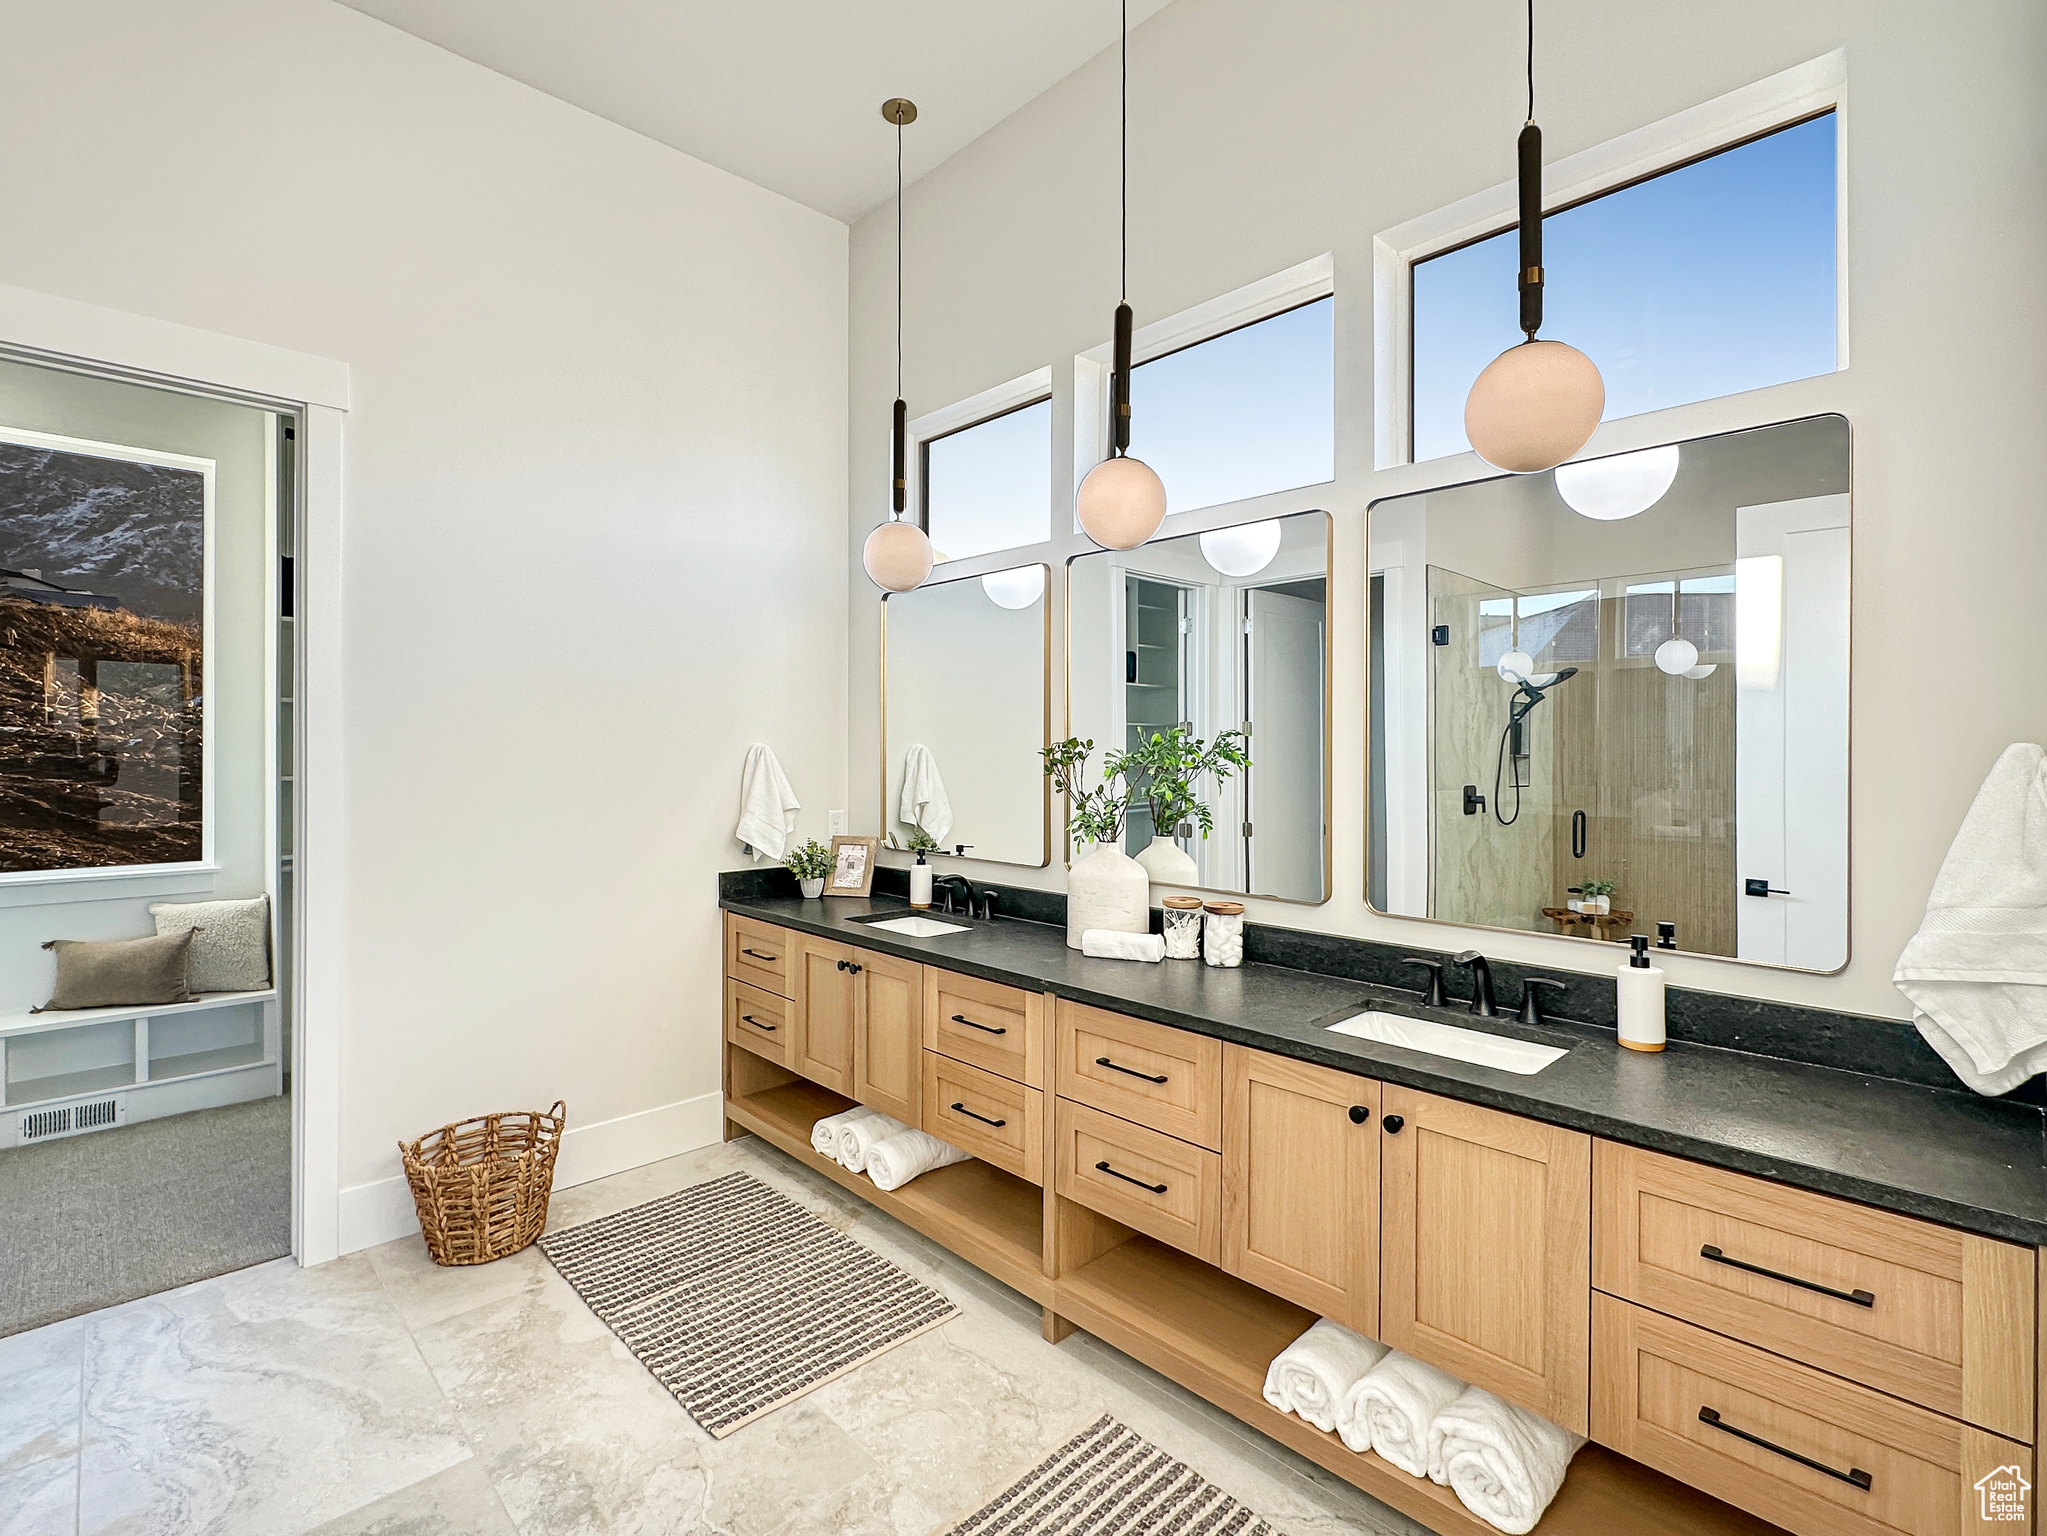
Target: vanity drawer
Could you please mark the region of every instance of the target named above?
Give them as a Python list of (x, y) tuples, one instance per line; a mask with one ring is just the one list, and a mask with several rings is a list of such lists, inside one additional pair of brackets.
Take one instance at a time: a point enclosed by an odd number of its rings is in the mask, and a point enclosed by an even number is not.
[(787, 1067), (790, 1059), (788, 1014), (791, 1006), (788, 1001), (740, 981), (727, 979), (725, 989), (726, 1039), (768, 1060)]
[(1602, 1140), (1595, 1147), (1594, 1283), (1598, 1289), (1809, 1364), (2022, 1442), (2034, 1441), (2035, 1257), (2033, 1250)]
[(1042, 997), (1014, 988), (927, 967), (924, 1047), (1034, 1088), (1043, 1088)]
[(1061, 1000), (1057, 1004), (1057, 1094), (1218, 1152), (1221, 1146), (1221, 1043), (1215, 1039)]
[(726, 973), (728, 977), (743, 981), (785, 998), (793, 996), (793, 937), (785, 930), (733, 914), (726, 914)]
[(1056, 1193), (1213, 1264), (1221, 1263), (1221, 1160), (1219, 1154), (1064, 1099), (1056, 1104)]
[(1987, 1526), (1979, 1519), (1977, 1481), (2014, 1465), (2031, 1482), (2034, 1457), (2029, 1447), (1601, 1294), (1595, 1297), (1593, 1439), (1801, 1536), (1961, 1536), (1990, 1529), (2026, 1532), (2030, 1520)]
[(982, 1160), (1035, 1184), (1043, 1184), (1042, 1139), (1043, 1106), (1041, 1093), (1007, 1078), (954, 1060), (936, 1051), (924, 1052), (924, 1129)]

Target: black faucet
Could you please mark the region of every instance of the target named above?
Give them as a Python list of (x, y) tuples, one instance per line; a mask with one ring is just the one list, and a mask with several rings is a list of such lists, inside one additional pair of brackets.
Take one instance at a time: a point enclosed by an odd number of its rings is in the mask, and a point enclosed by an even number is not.
[(1423, 1005), (1433, 1007), (1448, 1006), (1444, 983), (1444, 961), (1421, 957), (1407, 957), (1404, 963), (1425, 968), (1429, 974), (1422, 998)]
[(1484, 955), (1475, 949), (1458, 953), (1453, 957), (1454, 963), (1468, 967), (1473, 972), (1474, 990), (1469, 1012), (1475, 1015), (1489, 1018), (1498, 1016), (1489, 963)]
[(1553, 989), (1560, 993), (1566, 990), (1566, 984), (1557, 980), (1541, 977), (1529, 977), (1524, 980), (1523, 998), (1519, 1015), (1519, 1022), (1532, 1025), (1539, 1025), (1545, 1022), (1540, 999), (1540, 989)]
[(944, 893), (944, 902), (942, 910), (948, 914), (954, 914), (953, 898), (956, 887), (962, 896), (966, 914), (971, 918), (975, 894), (973, 884), (963, 875), (950, 874), (933, 878), (934, 896), (941, 889)]

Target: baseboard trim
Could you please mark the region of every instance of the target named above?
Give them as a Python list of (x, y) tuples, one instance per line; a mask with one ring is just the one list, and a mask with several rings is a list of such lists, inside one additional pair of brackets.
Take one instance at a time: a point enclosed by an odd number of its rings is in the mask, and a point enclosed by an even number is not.
[[(713, 1144), (721, 1138), (723, 1126), (723, 1095), (715, 1092), (585, 1126), (571, 1125), (564, 1134), (557, 1162), (554, 1188), (561, 1189), (588, 1182)], [(419, 1224), (408, 1184), (402, 1175), (344, 1188), (339, 1193), (340, 1253), (354, 1252), (418, 1232)]]

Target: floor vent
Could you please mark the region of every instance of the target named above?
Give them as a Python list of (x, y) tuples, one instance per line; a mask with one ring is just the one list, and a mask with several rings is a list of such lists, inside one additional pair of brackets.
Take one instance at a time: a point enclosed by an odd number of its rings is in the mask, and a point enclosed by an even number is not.
[(115, 1095), (99, 1100), (24, 1112), (18, 1118), (15, 1142), (19, 1145), (81, 1134), (120, 1125), (126, 1117), (124, 1096)]

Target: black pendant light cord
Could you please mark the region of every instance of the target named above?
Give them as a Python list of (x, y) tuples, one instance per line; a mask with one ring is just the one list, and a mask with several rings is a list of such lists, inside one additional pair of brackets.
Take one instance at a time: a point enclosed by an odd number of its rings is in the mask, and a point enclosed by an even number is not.
[(1534, 70), (1533, 66), (1534, 50), (1534, 0), (1528, 0), (1527, 11), (1527, 41), (1526, 64), (1528, 107), (1526, 121), (1534, 122)]
[(903, 258), (904, 236), (903, 191), (904, 184), (903, 163), (903, 125), (899, 112), (897, 123), (897, 202), (896, 321), (896, 367), (897, 397), (903, 394)]
[(896, 398), (892, 408), (891, 521), (900, 521), (907, 507), (907, 410), (903, 396), (904, 222), (903, 128), (908, 103), (895, 104), (894, 121), (897, 132), (897, 187), (896, 210), (897, 220), (896, 283)]
[(1534, 0), (1527, 0), (1527, 57), (1528, 117), (1517, 138), (1517, 164), (1519, 243), (1519, 270), (1517, 276), (1520, 311), (1520, 327), (1528, 341), (1534, 341), (1543, 321), (1543, 302), (1541, 174), (1541, 131), (1534, 121)]
[(1122, 0), (1121, 12), (1120, 105), (1120, 256), (1119, 299), (1127, 304), (1128, 292), (1128, 39), (1127, 0)]
[(1110, 383), (1110, 458), (1124, 456), (1129, 444), (1131, 360), (1133, 321), (1128, 296), (1128, 0), (1122, 0), (1120, 11), (1121, 20), (1119, 106), (1120, 117), (1119, 138), (1119, 280), (1120, 300), (1115, 315)]

